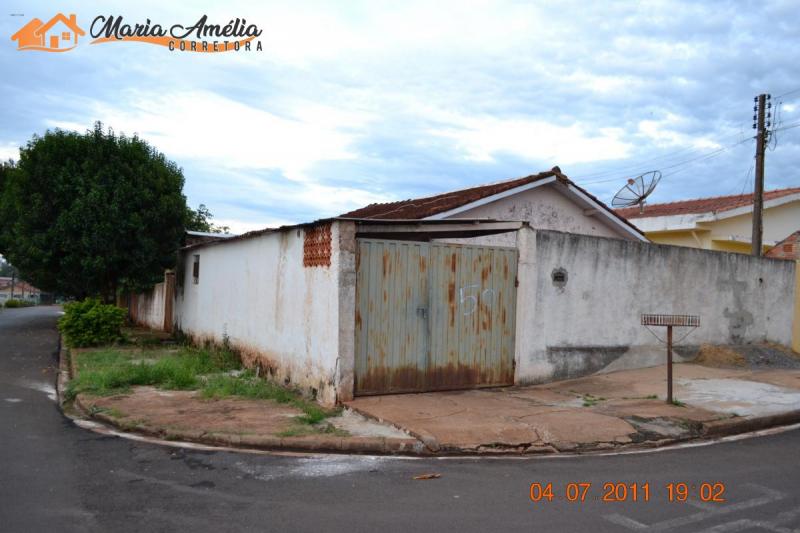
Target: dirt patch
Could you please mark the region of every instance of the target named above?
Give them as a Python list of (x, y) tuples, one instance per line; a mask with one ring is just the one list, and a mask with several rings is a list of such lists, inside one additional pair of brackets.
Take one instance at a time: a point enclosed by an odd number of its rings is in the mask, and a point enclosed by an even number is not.
[(698, 351), (698, 356), (691, 362), (709, 367), (724, 368), (747, 368), (755, 370), (772, 369), (800, 369), (800, 357), (789, 348), (781, 345), (770, 343), (759, 343), (757, 344), (729, 345), (702, 345)]
[(747, 366), (747, 361), (743, 355), (727, 346), (720, 346), (705, 344), (700, 347), (697, 356), (693, 363), (711, 367), (743, 367)]
[(107, 412), (122, 425), (142, 425), (152, 428), (174, 428), (182, 430), (197, 430), (203, 433), (256, 434), (273, 435), (288, 431), (296, 425), (293, 418), (304, 414), (298, 409), (268, 401), (231, 398), (215, 400), (206, 400), (195, 391), (166, 391), (148, 387), (136, 387), (128, 394), (106, 397), (86, 396), (86, 402), (96, 410)]

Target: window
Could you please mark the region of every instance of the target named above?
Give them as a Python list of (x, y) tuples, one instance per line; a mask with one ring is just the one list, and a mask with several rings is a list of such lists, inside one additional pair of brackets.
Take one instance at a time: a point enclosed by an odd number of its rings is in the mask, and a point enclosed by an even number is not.
[(62, 32), (62, 34), (61, 39), (64, 41), (69, 41), (71, 37), (71, 36), (70, 32)]
[(200, 260), (200, 256), (198, 255), (194, 255), (193, 268), (193, 281), (194, 285), (199, 283)]

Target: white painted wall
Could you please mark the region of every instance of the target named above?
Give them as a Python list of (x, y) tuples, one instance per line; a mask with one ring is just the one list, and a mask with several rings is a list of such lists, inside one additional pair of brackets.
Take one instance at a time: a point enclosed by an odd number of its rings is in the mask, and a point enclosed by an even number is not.
[[(606, 223), (603, 215), (595, 214), (588, 217), (584, 212), (584, 208), (558, 190), (562, 185), (552, 183), (533, 188), (447, 217), (451, 219), (466, 218), (482, 218), (513, 221), (526, 221), (535, 229), (551, 230), (616, 238), (631, 238)], [(498, 246), (516, 246), (516, 231), (504, 234), (466, 239), (449, 239), (445, 241), (453, 243)]]
[(549, 230), (619, 238), (621, 234), (604, 222), (602, 217), (585, 215), (582, 207), (557, 190), (558, 184), (549, 184), (527, 190), (457, 214), (450, 218), (490, 218), (500, 220), (527, 221), (535, 229)]
[[(612, 370), (661, 364), (665, 358), (665, 348), (639, 322), (642, 313), (700, 314), (701, 326), (682, 344), (772, 342), (791, 346), (795, 275), (795, 262), (754, 257), (738, 254), (522, 228), (519, 237), (520, 253), (516, 350), (518, 383), (536, 383)], [(551, 273), (558, 268), (567, 270), (567, 284), (561, 288), (554, 286)], [(666, 328), (652, 328), (664, 339)], [(676, 329), (676, 341), (687, 330)]]
[(133, 321), (141, 325), (154, 329), (163, 330), (164, 326), (165, 300), (165, 282), (157, 283), (150, 291), (130, 296), (136, 300), (130, 308)]
[[(175, 317), (179, 328), (199, 341), (208, 340), (221, 343), (226, 335), (233, 346), (242, 352), (245, 364), (259, 367), (277, 381), (296, 386), (307, 391), (315, 390), (319, 401), (324, 404), (333, 404), (336, 399), (337, 368), (340, 340), (340, 250), (338, 245), (340, 224), (335, 222), (332, 227), (332, 254), (330, 267), (303, 267), (304, 229), (293, 229), (186, 250), (183, 254), (183, 271), (176, 274), (182, 281), (177, 281)], [(200, 256), (199, 283), (193, 283), (192, 261), (195, 254)]]

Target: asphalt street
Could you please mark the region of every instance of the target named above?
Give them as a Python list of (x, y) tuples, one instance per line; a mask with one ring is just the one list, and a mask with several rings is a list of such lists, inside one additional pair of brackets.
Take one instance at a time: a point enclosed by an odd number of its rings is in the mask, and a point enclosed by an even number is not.
[[(792, 531), (800, 527), (800, 461), (800, 431), (654, 453), (535, 459), (417, 459), (355, 456), (282, 456), (182, 449), (100, 434), (80, 427), (62, 415), (53, 398), (58, 338), (55, 329), (57, 306), (0, 311), (0, 532), (77, 531), (123, 532), (128, 531), (485, 531)], [(673, 502), (669, 501), (668, 483), (686, 483), (687, 499), (681, 502), (682, 486), (673, 484)], [(440, 473), (439, 479), (413, 480), (415, 474)], [(533, 490), (539, 501), (531, 501), (531, 483), (539, 483), (543, 491)], [(604, 495), (627, 501), (602, 501)], [(700, 501), (714, 496), (725, 501)]]

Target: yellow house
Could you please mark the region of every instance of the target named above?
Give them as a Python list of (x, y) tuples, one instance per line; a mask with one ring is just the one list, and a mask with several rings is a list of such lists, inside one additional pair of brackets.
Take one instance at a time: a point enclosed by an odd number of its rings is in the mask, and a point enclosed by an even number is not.
[[(751, 249), (753, 194), (696, 199), (659, 204), (645, 205), (642, 211), (639, 207), (619, 209), (615, 212), (624, 217), (641, 229), (651, 241), (658, 243), (750, 254)], [(800, 187), (768, 191), (764, 192), (763, 235), (762, 239), (764, 251), (768, 250), (800, 228)]]

